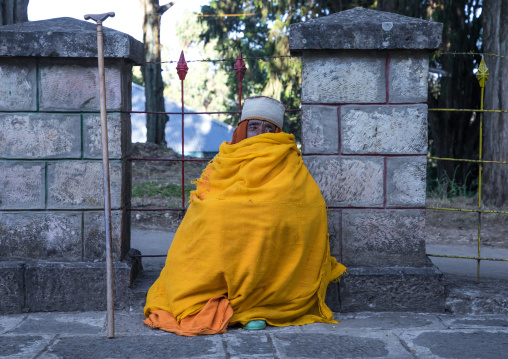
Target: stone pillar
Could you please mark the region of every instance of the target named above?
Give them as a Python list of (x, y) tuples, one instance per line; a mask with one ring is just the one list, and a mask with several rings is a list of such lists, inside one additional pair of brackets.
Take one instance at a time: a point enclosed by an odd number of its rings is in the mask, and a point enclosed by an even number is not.
[(437, 49), (441, 42), (442, 24), (379, 11), (356, 8), (317, 19), (291, 25), (289, 42), (291, 52), (302, 55), (302, 151), (306, 165), (321, 189), (329, 209), (329, 226), (331, 253), (348, 267), (349, 276), (342, 280), (339, 289), (331, 287), (328, 299), (332, 309), (342, 311), (382, 310), (395, 311), (444, 311), (444, 293), (441, 274), (425, 255), (426, 156), (427, 152), (427, 84), (429, 51)]
[[(103, 196), (96, 24), (69, 18), (61, 18), (0, 27), (0, 298), (0, 313), (25, 311), (105, 309), (105, 233)], [(104, 32), (106, 67), (106, 86), (112, 203), (113, 240), (117, 294), (116, 303), (121, 306), (125, 301), (130, 278), (131, 265), (125, 262), (130, 246), (130, 229), (128, 208), (131, 194), (130, 151), (131, 70), (133, 63), (143, 61), (143, 45), (126, 34), (105, 28)]]

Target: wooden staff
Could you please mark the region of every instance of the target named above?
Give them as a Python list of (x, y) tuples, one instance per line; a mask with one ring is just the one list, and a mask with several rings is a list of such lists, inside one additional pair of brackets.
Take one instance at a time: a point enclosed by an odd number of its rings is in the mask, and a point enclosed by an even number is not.
[(114, 338), (115, 334), (114, 321), (114, 285), (113, 268), (111, 226), (111, 206), (110, 183), (109, 163), (106, 104), (105, 77), (103, 38), (102, 22), (108, 18), (116, 16), (114, 12), (99, 14), (88, 14), (84, 16), (85, 20), (93, 19), (97, 24), (98, 67), (99, 75), (100, 105), (101, 125), (101, 136), (103, 167), (104, 197), (105, 213), (106, 241), (106, 265), (107, 287), (107, 334), (109, 338)]

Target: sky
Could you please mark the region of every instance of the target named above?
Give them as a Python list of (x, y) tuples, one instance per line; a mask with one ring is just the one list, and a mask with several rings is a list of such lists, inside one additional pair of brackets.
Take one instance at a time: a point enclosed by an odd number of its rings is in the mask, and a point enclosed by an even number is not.
[[(34, 21), (60, 17), (72, 17), (80, 20), (84, 20), (84, 14), (95, 14), (113, 11), (115, 16), (104, 21), (103, 25), (128, 34), (141, 41), (143, 36), (142, 27), (143, 14), (141, 9), (140, 0), (30, 0), (28, 7), (28, 20)], [(208, 4), (210, 0), (180, 0), (163, 15), (161, 25), (161, 43), (165, 46), (171, 49), (170, 53), (179, 53), (178, 45), (178, 41), (176, 37), (176, 25), (178, 21), (186, 11), (191, 12), (200, 12), (200, 6)], [(168, 3), (171, 0), (159, 0), (161, 5)]]

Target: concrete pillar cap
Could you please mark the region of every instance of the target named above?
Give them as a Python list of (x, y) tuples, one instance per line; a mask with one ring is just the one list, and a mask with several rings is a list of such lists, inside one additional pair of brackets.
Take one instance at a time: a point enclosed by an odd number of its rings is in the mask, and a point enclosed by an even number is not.
[(395, 49), (402, 50), (406, 49), (429, 50), (436, 50), (441, 43), (443, 24), (381, 11), (366, 9), (359, 7), (311, 20), (290, 25), (289, 47), (292, 54), (297, 54), (307, 50), (378, 50)]

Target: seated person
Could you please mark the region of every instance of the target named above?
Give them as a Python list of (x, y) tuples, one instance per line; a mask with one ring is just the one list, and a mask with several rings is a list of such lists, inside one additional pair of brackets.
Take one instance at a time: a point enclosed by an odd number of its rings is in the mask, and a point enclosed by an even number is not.
[(275, 326), (301, 325), (318, 322), (334, 324), (333, 314), (324, 302), (328, 282), (340, 279), (346, 268), (330, 256), (326, 207), (319, 188), (305, 166), (300, 153), (294, 142), (294, 136), (281, 131), (286, 106), (274, 99), (262, 95), (245, 99), (239, 126), (235, 130), (232, 141), (223, 143), (217, 155), (203, 171), (195, 191), (191, 192), (190, 205), (169, 250), (164, 269), (148, 293), (144, 313), (147, 318), (144, 322), (152, 327), (188, 336), (226, 332), (226, 326), (240, 323), (247, 329), (263, 329), (266, 323)]

